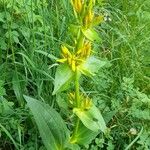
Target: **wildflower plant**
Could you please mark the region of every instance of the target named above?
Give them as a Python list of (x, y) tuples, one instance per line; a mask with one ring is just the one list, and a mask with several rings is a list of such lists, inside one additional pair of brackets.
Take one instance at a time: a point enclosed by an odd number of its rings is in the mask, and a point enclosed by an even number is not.
[[(72, 41), (73, 44), (66, 43), (61, 45), (61, 57), (56, 60), (58, 64), (55, 75), (53, 95), (56, 95), (56, 98), (60, 97), (62, 99), (61, 93), (65, 90), (66, 97), (65, 102), (68, 106), (64, 109), (68, 112), (71, 124), (68, 124), (69, 130), (67, 127), (65, 121), (61, 117), (54, 109), (47, 105), (30, 97), (24, 96), (33, 114), (41, 135), (44, 144), (47, 149), (59, 150), (63, 150), (67, 148), (74, 150), (79, 149), (79, 145), (88, 145), (96, 136), (100, 132), (105, 133), (107, 128), (104, 120), (101, 114), (99, 109), (94, 105), (91, 98), (80, 90), (80, 79), (83, 75), (90, 77), (96, 75), (96, 73), (105, 63), (96, 58), (93, 54), (93, 45), (95, 41), (99, 41), (100, 39), (94, 27), (99, 24), (103, 21), (103, 16), (95, 16), (94, 10), (95, 0), (70, 0), (73, 9), (74, 15), (77, 23), (70, 25), (69, 30), (73, 37)], [(70, 89), (70, 84), (74, 86)]]
[[(118, 1), (114, 0), (110, 1), (98, 0), (16, 0), (0, 0), (0, 74), (0, 149), (6, 149), (25, 150), (27, 149), (46, 150), (110, 150), (125, 149), (150, 150), (150, 59), (149, 55), (150, 39), (150, 5), (149, 0), (126, 1), (122, 0)], [(101, 109), (110, 132), (105, 134), (106, 126), (100, 111)], [(110, 60), (111, 64), (101, 60), (98, 55)], [(98, 69), (105, 64), (106, 68)], [(97, 35), (102, 34), (103, 40)], [(26, 96), (22, 94), (31, 95), (33, 98)], [(98, 13), (102, 12), (103, 16)], [(100, 24), (104, 19), (104, 23)], [(104, 4), (103, 8), (100, 7)]]
[(106, 126), (103, 118), (100, 112), (89, 97), (80, 91), (80, 78), (84, 75), (89, 76), (93, 76), (98, 71), (101, 66), (101, 61), (92, 55), (93, 50), (92, 48), (95, 41), (99, 41), (99, 37), (95, 29), (95, 25), (97, 25), (101, 23), (103, 19), (103, 16), (95, 16), (94, 11), (95, 0), (71, 0), (71, 2), (76, 20), (76, 24), (72, 25), (70, 30), (74, 36), (73, 41), (73, 46), (65, 46), (70, 44), (68, 43), (61, 45), (61, 58), (56, 61), (60, 63), (56, 71), (53, 94), (59, 94), (59, 92), (63, 91), (69, 88), (69, 84), (72, 82), (74, 86), (74, 91), (71, 92), (68, 97), (69, 104), (72, 108), (72, 112), (75, 118), (74, 127), (70, 140), (71, 143), (84, 144), (80, 140), (79, 136), (82, 133), (79, 133), (79, 129), (81, 126), (87, 129), (86, 136), (89, 136), (88, 133), (91, 134), (91, 131), (97, 133), (101, 130), (102, 132), (106, 132)]

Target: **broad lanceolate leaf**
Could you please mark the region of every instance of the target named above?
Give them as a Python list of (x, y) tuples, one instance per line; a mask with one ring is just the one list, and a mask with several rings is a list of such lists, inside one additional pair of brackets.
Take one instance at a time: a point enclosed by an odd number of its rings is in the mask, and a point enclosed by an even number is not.
[(97, 132), (101, 130), (103, 132), (105, 132), (107, 128), (104, 120), (98, 108), (93, 104), (91, 108), (88, 110), (84, 110), (79, 108), (75, 108), (73, 109), (74, 113), (78, 116), (83, 124), (89, 129), (95, 132)]
[(32, 112), (39, 130), (40, 134), (44, 144), (47, 149), (48, 150), (61, 150), (65, 147), (66, 143), (69, 139), (69, 133), (66, 126), (64, 122), (58, 113), (52, 108), (48, 105), (39, 101), (34, 99), (27, 96), (24, 96), (25, 100), (26, 100), (28, 105)]
[(74, 74), (73, 72), (68, 65), (64, 64), (62, 64), (59, 66), (58, 67), (56, 71), (54, 83), (54, 88), (53, 95), (55, 95), (55, 94), (68, 88), (69, 84), (71, 81)]
[(101, 68), (108, 63), (106, 61), (102, 61), (93, 56), (89, 56), (91, 57), (87, 58), (86, 62), (81, 66), (82, 68), (81, 69), (83, 74), (91, 76), (89, 75), (93, 75), (98, 72), (100, 68)]
[(80, 146), (76, 144), (68, 143), (68, 146), (67, 144), (65, 150), (81, 150)]
[(90, 144), (93, 139), (97, 136), (99, 132), (93, 132), (93, 131), (88, 129), (88, 128), (84, 126), (82, 122), (80, 122), (79, 125), (79, 127), (74, 139), (73, 138), (73, 142), (76, 141), (74, 142), (80, 145), (86, 146)]
[(91, 41), (96, 41), (100, 42), (101, 40), (98, 34), (95, 30), (91, 29), (82, 29), (82, 31), (86, 38), (90, 40)]

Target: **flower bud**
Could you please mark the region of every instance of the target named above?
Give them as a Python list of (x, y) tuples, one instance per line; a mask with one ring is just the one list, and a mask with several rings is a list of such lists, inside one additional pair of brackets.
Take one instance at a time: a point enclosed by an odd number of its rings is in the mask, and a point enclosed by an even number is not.
[(88, 98), (87, 98), (83, 100), (81, 104), (82, 109), (87, 110), (91, 108), (92, 106), (92, 101)]
[(82, 5), (82, 0), (72, 0), (72, 4), (76, 12), (79, 13), (82, 11), (83, 3)]
[(89, 41), (88, 44), (87, 42), (85, 46), (86, 48), (86, 57), (89, 57), (91, 52), (91, 43)]
[(85, 27), (89, 27), (91, 24), (93, 20), (94, 14), (90, 9), (84, 19), (84, 23)]
[(69, 48), (64, 47), (66, 46), (61, 46), (62, 51), (62, 55), (63, 53), (64, 57), (69, 57), (67, 56), (71, 57), (72, 56), (68, 49)]

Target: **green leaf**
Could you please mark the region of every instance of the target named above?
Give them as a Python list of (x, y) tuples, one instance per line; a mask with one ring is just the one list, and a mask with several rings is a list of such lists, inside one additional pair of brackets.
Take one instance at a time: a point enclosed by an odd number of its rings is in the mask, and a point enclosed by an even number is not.
[(60, 65), (59, 65), (56, 71), (54, 83), (54, 90), (52, 94), (54, 95), (57, 94), (57, 93), (67, 89), (69, 87), (69, 83), (70, 83), (74, 75), (74, 74), (73, 72), (67, 64), (62, 64)]
[(68, 101), (66, 101), (66, 98), (68, 98), (66, 94), (67, 93), (61, 93), (57, 95), (56, 98), (57, 103), (59, 107), (65, 109), (65, 111), (68, 111), (68, 106), (69, 108)]
[(1, 45), (0, 43), (0, 49), (6, 50), (7, 49), (7, 45), (5, 41), (5, 39), (0, 37), (0, 41)]
[(29, 42), (30, 36), (31, 36), (30, 29), (29, 28), (25, 26), (21, 26), (20, 28), (20, 32), (21, 32), (27, 42)]
[(5, 13), (3, 12), (1, 13), (0, 14), (0, 22), (4, 22), (3, 23), (5, 22), (4, 15), (5, 17)]
[(105, 132), (107, 128), (104, 120), (98, 108), (94, 105), (88, 110), (84, 110), (79, 108), (75, 108), (73, 109), (74, 113), (78, 116), (83, 124), (89, 129), (95, 132), (97, 132), (101, 130), (103, 132)]
[(20, 52), (16, 53), (20, 55), (24, 58), (25, 58), (28, 63), (34, 68), (36, 68), (34, 62), (25, 54)]
[(77, 36), (78, 34), (80, 28), (81, 27), (73, 24), (70, 24), (69, 29), (69, 33), (73, 33), (72, 34), (75, 38), (76, 34)]
[(87, 38), (91, 41), (95, 41), (100, 42), (101, 40), (98, 34), (95, 30), (91, 29), (82, 29), (83, 34), (87, 37), (85, 38)]
[(98, 15), (100, 16), (94, 17), (94, 19), (92, 23), (93, 26), (97, 26), (98, 25), (104, 21), (104, 16), (102, 15)]
[(0, 80), (0, 96), (2, 96), (6, 95), (6, 91), (4, 87), (4, 81)]
[(83, 74), (91, 76), (89, 75), (93, 75), (99, 71), (99, 69), (106, 65), (108, 63), (106, 61), (102, 61), (93, 56), (92, 56), (88, 58), (87, 58), (86, 62), (83, 64), (82, 68)]
[(51, 59), (51, 60), (55, 60), (55, 62), (58, 58), (53, 55), (41, 50), (35, 50), (35, 52), (39, 53)]
[(11, 115), (13, 112), (13, 107), (14, 103), (12, 102), (7, 101), (4, 97), (0, 96), (0, 102), (2, 102), (2, 106), (1, 110), (4, 116), (5, 115)]
[(115, 116), (118, 111), (117, 109), (112, 111), (106, 112), (105, 113), (103, 116), (105, 120), (106, 124)]
[(14, 30), (15, 31), (7, 32), (6, 33), (6, 38), (8, 38), (9, 40), (10, 36), (12, 40), (13, 38), (12, 42), (14, 42), (18, 44), (19, 42), (19, 33), (18, 32)]
[(18, 75), (17, 72), (14, 72), (12, 80), (13, 89), (16, 97), (20, 105), (23, 106), (24, 102), (22, 88), (23, 90), (23, 85), (22, 87), (23, 83), (22, 85), (23, 81), (21, 84), (21, 80), (20, 80)]
[(80, 145), (68, 143), (68, 146), (67, 144), (65, 150), (81, 150), (79, 146)]
[(42, 139), (44, 144), (47, 149), (48, 150), (62, 150), (65, 146), (65, 145), (69, 139), (69, 133), (67, 128), (64, 122), (59, 114), (52, 108), (48, 105), (39, 101), (34, 99), (27, 96), (24, 96), (25, 100), (26, 100), (28, 105), (32, 112), (37, 125)]
[(81, 121), (79, 124), (79, 126), (78, 130), (75, 136), (75, 140), (77, 144), (85, 146), (89, 145), (94, 138), (95, 140), (95, 138), (98, 134), (100, 132), (94, 132), (85, 127)]
[(5, 132), (6, 136), (7, 135), (14, 145), (16, 150), (19, 150), (18, 143), (16, 143), (16, 142), (13, 138), (10, 132), (0, 123), (0, 127), (3, 132)]

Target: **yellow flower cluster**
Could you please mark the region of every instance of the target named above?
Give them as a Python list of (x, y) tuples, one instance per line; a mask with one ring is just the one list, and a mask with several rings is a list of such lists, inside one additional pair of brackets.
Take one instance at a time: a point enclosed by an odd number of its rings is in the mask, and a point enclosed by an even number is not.
[(81, 13), (83, 5), (83, 0), (71, 0), (71, 2), (74, 8), (77, 13)]
[[(61, 48), (62, 52), (62, 56), (63, 58), (58, 60), (58, 62), (63, 63), (67, 63), (71, 68), (74, 72), (79, 65), (80, 67), (90, 55), (91, 53), (91, 42), (87, 42), (87, 39), (85, 38), (81, 39), (81, 41), (80, 38), (75, 40), (77, 40), (77, 42), (75, 52), (71, 52), (67, 47), (63, 46)], [(83, 32), (82, 34), (82, 29), (87, 29), (93, 26), (98, 22), (102, 20), (102, 17), (98, 17), (94, 16), (94, 12), (92, 8), (95, 3), (95, 0), (71, 0), (71, 3), (75, 11), (78, 14), (79, 18), (77, 19), (81, 21), (81, 28), (79, 29), (80, 31), (80, 37), (84, 36)], [(81, 73), (83, 71), (82, 66), (80, 69)]]
[(80, 18), (82, 23), (85, 28), (88, 28), (93, 24), (94, 20), (97, 20), (97, 17), (95, 16), (93, 11), (92, 10), (94, 4), (95, 6), (95, 0), (71, 0), (71, 3), (73, 7), (75, 12), (79, 18)]
[(94, 12), (91, 10), (89, 10), (85, 16), (84, 20), (83, 21), (85, 27), (87, 28), (91, 25), (94, 18)]
[(91, 52), (91, 44), (92, 43), (88, 42), (84, 44), (84, 46), (75, 53), (71, 53), (68, 49), (67, 47), (63, 46), (61, 47), (62, 51), (62, 57), (63, 57), (62, 59), (58, 59), (57, 62), (63, 63), (67, 62), (66, 63), (71, 67), (72, 71), (75, 71), (77, 67), (81, 65), (85, 61), (88, 56), (89, 58), (89, 56)]
[[(81, 101), (81, 105), (80, 108), (84, 111), (85, 111), (91, 108), (92, 104), (92, 100), (88, 97), (86, 95), (86, 98), (84, 94), (81, 94), (80, 97)], [(72, 106), (74, 105), (75, 101), (75, 93), (69, 93), (69, 101)]]
[(89, 110), (92, 106), (92, 100), (88, 97), (87, 97), (82, 101), (81, 105), (81, 109), (85, 110), (83, 111)]

